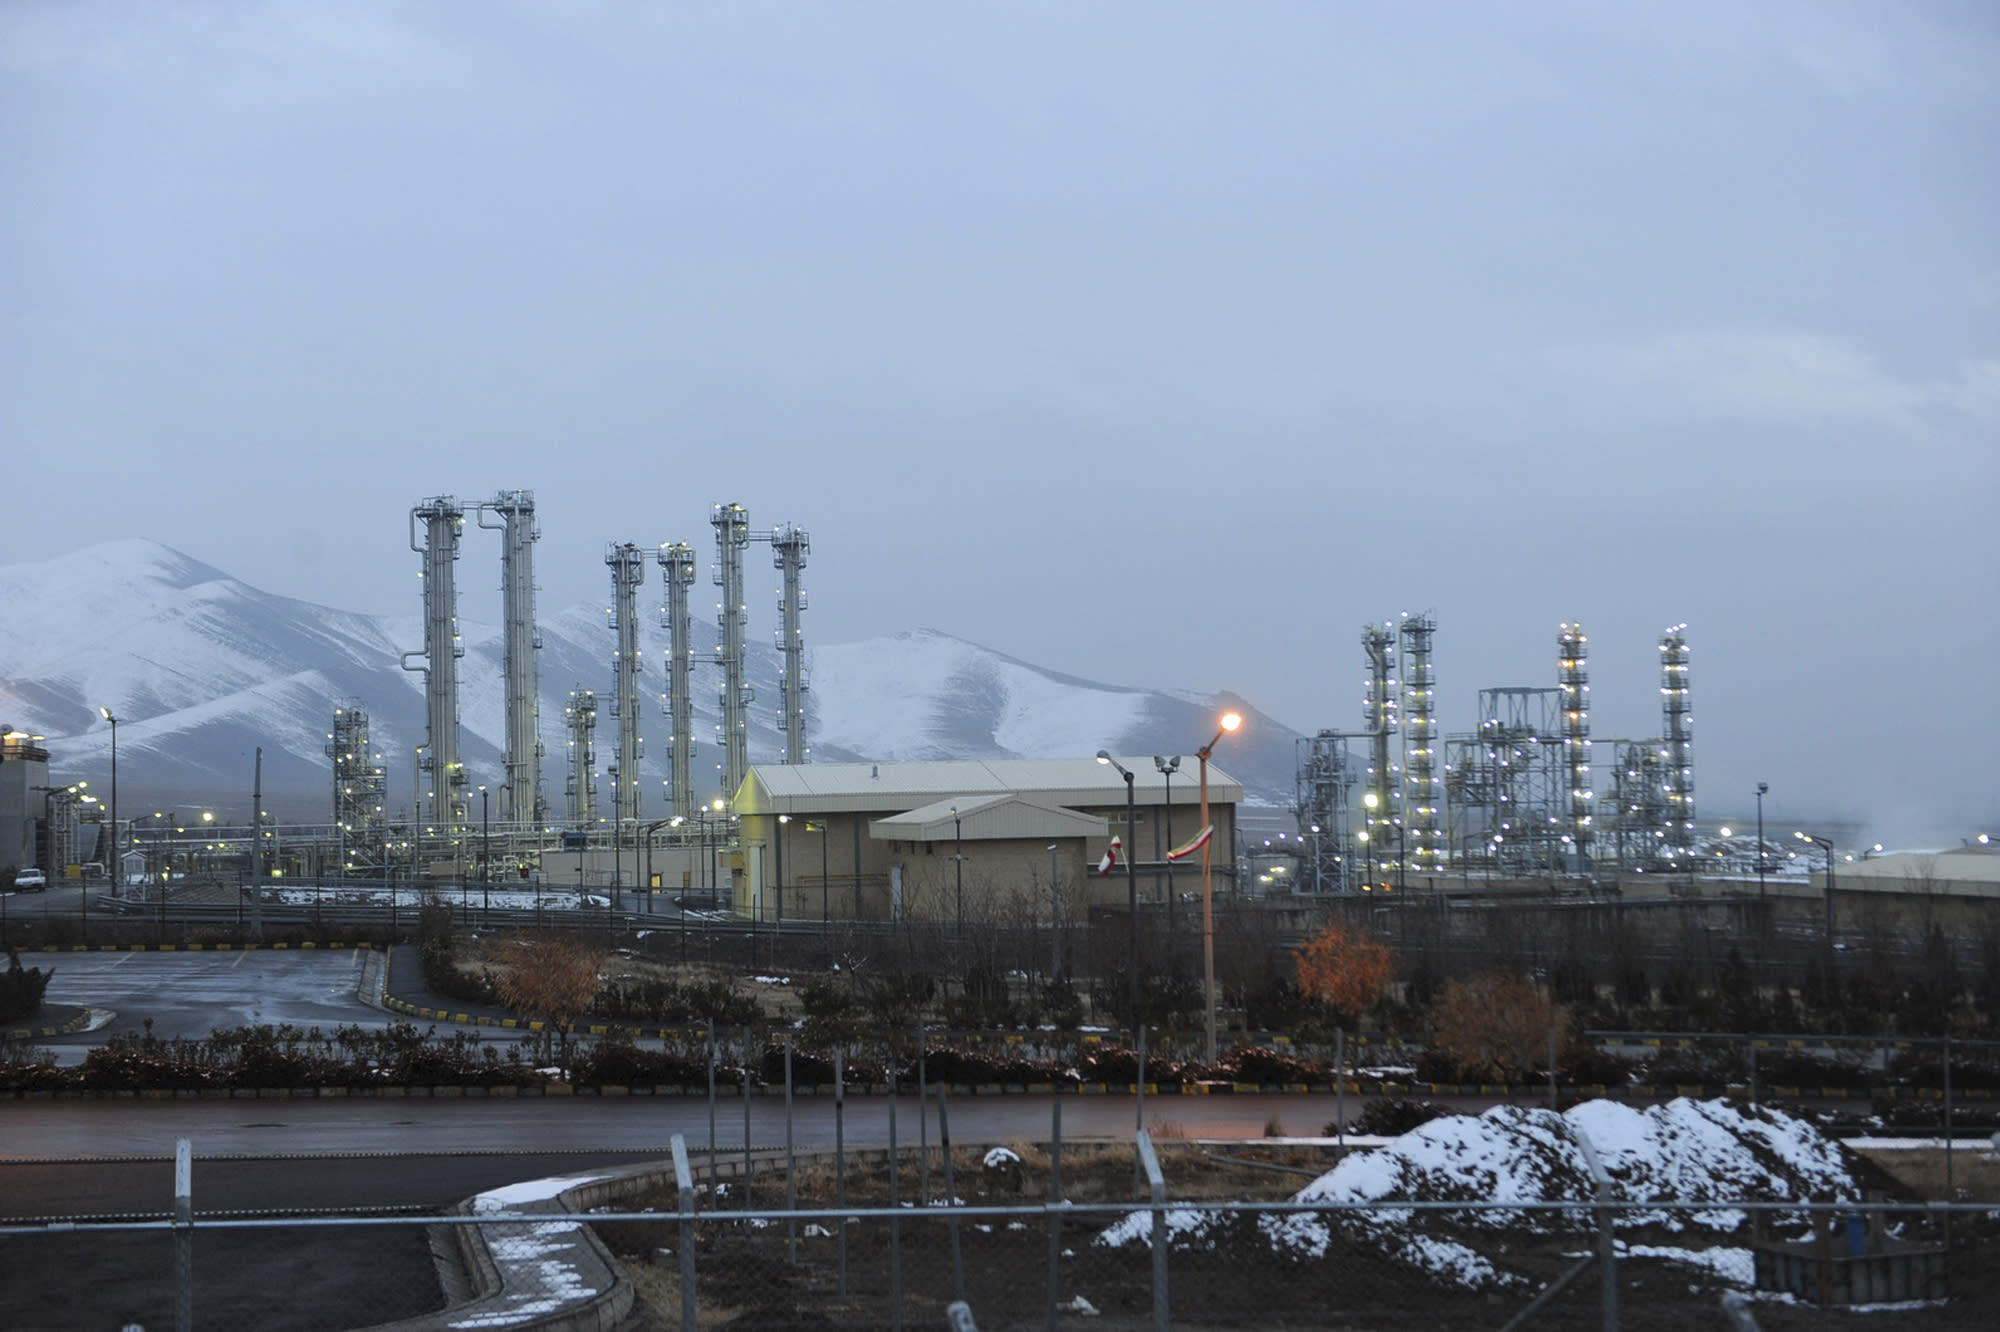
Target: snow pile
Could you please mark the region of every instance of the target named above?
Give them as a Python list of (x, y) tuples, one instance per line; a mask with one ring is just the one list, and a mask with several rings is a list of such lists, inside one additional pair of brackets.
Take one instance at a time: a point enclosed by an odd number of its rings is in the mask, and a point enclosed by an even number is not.
[[(1477, 1117), (1451, 1116), (1431, 1121), (1375, 1151), (1349, 1157), (1294, 1196), (1295, 1203), (1336, 1205), (1375, 1204), (1364, 1209), (1269, 1214), (1255, 1224), (1263, 1242), (1301, 1257), (1322, 1258), (1336, 1241), (1379, 1251), (1452, 1283), (1474, 1288), (1515, 1285), (1522, 1279), (1501, 1270), (1454, 1233), (1512, 1231), (1544, 1233), (1585, 1231), (1595, 1223), (1588, 1209), (1539, 1210), (1525, 1204), (1594, 1200), (1597, 1194), (1583, 1140), (1595, 1150), (1619, 1200), (1663, 1205), (1619, 1213), (1619, 1226), (1696, 1226), (1728, 1234), (1745, 1221), (1741, 1209), (1665, 1210), (1668, 1203), (1848, 1200), (1859, 1196), (1840, 1148), (1806, 1122), (1770, 1110), (1684, 1099), (1643, 1110), (1604, 1100), (1581, 1104), (1567, 1113), (1499, 1106)], [(1241, 1238), (1241, 1223), (1218, 1212), (1182, 1207), (1166, 1212), (1169, 1234), (1176, 1246), (1209, 1248)], [(1095, 1242), (1109, 1246), (1150, 1242), (1151, 1214), (1136, 1211), (1105, 1231)], [(1395, 1203), (1463, 1202), (1524, 1204), (1519, 1208), (1417, 1209)]]

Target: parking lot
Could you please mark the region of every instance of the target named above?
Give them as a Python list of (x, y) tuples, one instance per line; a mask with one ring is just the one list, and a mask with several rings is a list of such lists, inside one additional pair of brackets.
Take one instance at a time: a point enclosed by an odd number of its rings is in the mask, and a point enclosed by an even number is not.
[(386, 1027), (392, 1016), (363, 1002), (356, 991), (370, 954), (357, 948), (334, 951), (265, 951), (182, 953), (60, 953), (27, 955), (23, 963), (54, 971), (45, 998), (46, 1005), (83, 1007), (107, 1016), (86, 1031), (36, 1042), (56, 1050), (65, 1063), (81, 1059), (84, 1051), (119, 1034), (150, 1030), (159, 1037), (206, 1037), (214, 1027), (288, 1023), (329, 1029), (343, 1025)]

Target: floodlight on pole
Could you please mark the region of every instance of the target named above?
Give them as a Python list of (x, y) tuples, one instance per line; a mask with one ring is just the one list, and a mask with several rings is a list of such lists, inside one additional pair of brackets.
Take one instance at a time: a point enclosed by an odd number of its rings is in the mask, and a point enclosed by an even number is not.
[[(1202, 843), (1204, 1000), (1207, 1063), (1212, 1067), (1217, 1060), (1217, 1006), (1214, 967), (1214, 942), (1212, 848), (1213, 837), (1209, 836)], [(1208, 764), (1214, 747), (1226, 733), (1232, 733), (1240, 727), (1243, 718), (1231, 711), (1220, 718), (1218, 731), (1198, 752), (1199, 770), (1200, 813), (1204, 830), (1211, 827), (1208, 792)]]
[[(1166, 856), (1166, 870), (1165, 891), (1167, 899), (1167, 945), (1169, 969), (1178, 977), (1177, 893), (1174, 884), (1174, 858)], [(1163, 778), (1164, 790), (1162, 842), (1168, 848), (1173, 848), (1171, 783), (1173, 777), (1179, 770), (1181, 756), (1175, 755), (1170, 757), (1154, 756), (1156, 770)]]
[(1795, 837), (1821, 848), (1826, 860), (1825, 917), (1825, 931), (1827, 948), (1830, 953), (1834, 948), (1835, 913), (1834, 899), (1835, 889), (1835, 868), (1834, 845), (1832, 839), (1796, 830)]
[(1769, 783), (1759, 781), (1756, 786), (1757, 810), (1757, 859), (1756, 866), (1759, 885), (1759, 896), (1761, 902), (1766, 896), (1767, 853), (1766, 853), (1763, 810), (1764, 798), (1769, 788)]
[(1131, 1020), (1136, 1031), (1139, 1022), (1138, 941), (1136, 878), (1137, 835), (1136, 830), (1135, 774), (1122, 765), (1105, 750), (1099, 750), (1096, 755), (1097, 762), (1113, 767), (1122, 777), (1127, 793), (1126, 858), (1128, 893), (1128, 996)]

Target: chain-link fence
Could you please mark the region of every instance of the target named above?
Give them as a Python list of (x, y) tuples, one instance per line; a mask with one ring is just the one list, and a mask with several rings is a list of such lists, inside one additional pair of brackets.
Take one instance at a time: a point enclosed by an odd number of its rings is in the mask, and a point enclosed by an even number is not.
[(1199, 1166), (1309, 1175), (1243, 1143), (1216, 1166), (1216, 1152), (1139, 1133), (1129, 1145), (1041, 1143), (953, 1149), (943, 1123), (939, 1142), (808, 1155), (769, 1148), (735, 1158), (677, 1138), (663, 1161), (532, 1182), (479, 1194), (445, 1215), (288, 1218), (203, 1215), (194, 1209), (183, 1145), (172, 1212), (156, 1219), (0, 1228), (0, 1283), (9, 1327), (344, 1329), (356, 1328), (1199, 1327), (1567, 1328), (1819, 1327), (1833, 1311), (1868, 1307), (1870, 1329), (1988, 1327), (2000, 1300), (2000, 1213), (1990, 1204), (1631, 1200), (1611, 1194), (1556, 1200), (1484, 1196), (1435, 1201), (1190, 1198)]

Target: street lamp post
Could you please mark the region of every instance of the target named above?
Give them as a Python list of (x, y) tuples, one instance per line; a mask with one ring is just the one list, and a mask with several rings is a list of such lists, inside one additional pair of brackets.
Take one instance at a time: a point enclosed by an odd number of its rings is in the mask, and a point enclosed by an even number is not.
[(954, 823), (955, 911), (955, 931), (958, 945), (962, 948), (964, 923), (962, 829), (962, 819), (958, 809), (955, 805), (950, 808)]
[(1212, 827), (1210, 823), (1207, 772), (1212, 750), (1225, 733), (1234, 732), (1241, 724), (1241, 715), (1231, 712), (1221, 717), (1218, 732), (1198, 751), (1199, 769), (1200, 811), (1205, 833), (1202, 849), (1204, 993), (1207, 1062), (1212, 1067), (1217, 1059), (1217, 1010), (1214, 965), (1214, 939), (1212, 861)]
[(1127, 797), (1126, 846), (1126, 863), (1128, 890), (1128, 1000), (1131, 1021), (1136, 1032), (1140, 1021), (1138, 973), (1139, 969), (1136, 876), (1137, 835), (1136, 830), (1135, 775), (1103, 749), (1096, 753), (1098, 763), (1111, 765), (1121, 776), (1125, 784)]
[(1051, 896), (1051, 915), (1050, 919), (1052, 944), (1050, 982), (1052, 987), (1061, 977), (1060, 893), (1058, 871), (1058, 858), (1059, 844), (1048, 844), (1047, 849), (1050, 856)]
[[(1165, 857), (1165, 888), (1167, 899), (1167, 947), (1170, 970), (1178, 976), (1177, 894), (1174, 884), (1175, 859), (1169, 854)], [(1173, 848), (1171, 781), (1181, 762), (1181, 755), (1168, 757), (1154, 756), (1155, 768), (1164, 777), (1165, 791), (1163, 842), (1170, 853)]]
[(482, 928), (490, 924), (490, 794), (487, 786), (482, 785), (478, 788), (482, 798), (482, 854), (481, 859), (482, 875)]
[(781, 814), (776, 817), (776, 830), (774, 839), (776, 847), (776, 891), (773, 944), (772, 949), (773, 962), (777, 960), (784, 915), (784, 841), (785, 827), (790, 823), (790, 816)]
[(1835, 873), (1834, 842), (1828, 838), (1799, 831), (1794, 836), (1821, 848), (1826, 858), (1825, 917), (1825, 933), (1830, 962), (1834, 946), (1835, 912), (1834, 903)]
[(822, 853), (822, 922), (824, 935), (830, 926), (830, 899), (831, 893), (828, 842), (828, 826), (824, 820), (817, 821), (807, 820), (806, 830), (820, 834)]
[(1760, 901), (1766, 897), (1766, 883), (1767, 863), (1763, 809), (1764, 797), (1768, 790), (1768, 783), (1759, 781), (1756, 787), (1757, 809), (1757, 871)]
[[(116, 740), (118, 720), (107, 707), (100, 706), (99, 711), (110, 727), (111, 845), (112, 870), (114, 874), (122, 874), (118, 843), (118, 773)], [(87, 877), (83, 884), (81, 895), (82, 931), (84, 945), (88, 945), (88, 919), (89, 885)], [(162, 894), (162, 916), (164, 920), (164, 888)]]

